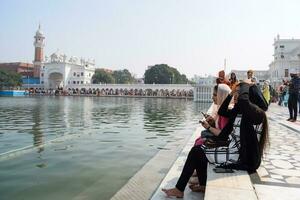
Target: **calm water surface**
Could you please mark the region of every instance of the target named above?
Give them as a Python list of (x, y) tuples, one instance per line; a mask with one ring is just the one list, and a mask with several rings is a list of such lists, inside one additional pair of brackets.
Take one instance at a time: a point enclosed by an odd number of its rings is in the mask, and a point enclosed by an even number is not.
[[(168, 99), (101, 97), (0, 97), (0, 155), (0, 199), (47, 199), (79, 199), (83, 197), (90, 199), (109, 199), (153, 156), (168, 143), (183, 139), (190, 136), (198, 125), (199, 113), (207, 110), (210, 104), (198, 104), (190, 100)], [(20, 148), (18, 154), (6, 153)], [(26, 146), (27, 150), (20, 150)]]

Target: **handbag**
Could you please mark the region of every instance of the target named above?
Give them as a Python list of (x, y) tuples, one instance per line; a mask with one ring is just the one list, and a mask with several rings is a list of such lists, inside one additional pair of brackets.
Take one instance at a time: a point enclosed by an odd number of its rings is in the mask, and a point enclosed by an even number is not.
[(214, 148), (221, 147), (225, 146), (228, 147), (230, 142), (229, 140), (217, 140), (210, 138), (209, 138), (205, 140), (204, 143), (205, 147), (208, 148)]

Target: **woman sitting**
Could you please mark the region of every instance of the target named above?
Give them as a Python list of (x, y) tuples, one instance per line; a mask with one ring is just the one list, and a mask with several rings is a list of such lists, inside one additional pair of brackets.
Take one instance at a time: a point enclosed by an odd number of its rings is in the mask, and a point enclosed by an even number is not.
[[(230, 94), (224, 103), (228, 103), (228, 100), (231, 100), (232, 96), (234, 95), (237, 102), (231, 112), (229, 112), (231, 121), (226, 126), (229, 130), (233, 125), (232, 119), (239, 113), (242, 114), (240, 129), (240, 144), (239, 157), (235, 164), (226, 167), (231, 167), (235, 169), (246, 170), (253, 172), (259, 167), (266, 143), (268, 142), (268, 126), (266, 114), (263, 110), (249, 101), (249, 89), (250, 85), (248, 83), (244, 83), (237, 86), (235, 90)], [(180, 198), (182, 198), (184, 193), (185, 188), (195, 169), (197, 174), (201, 191), (204, 192), (207, 178), (207, 165), (208, 161), (205, 152), (200, 145), (193, 147), (189, 153), (182, 172), (175, 188), (167, 189), (162, 189), (168, 197), (173, 196)], [(260, 141), (259, 142), (253, 125), (262, 124), (263, 124)]]
[(213, 95), (212, 98), (214, 105), (213, 112), (211, 113), (216, 113), (213, 117), (209, 115), (205, 115), (205, 121), (200, 121), (202, 125), (207, 130), (202, 131), (200, 137), (196, 139), (195, 144), (196, 145), (202, 145), (205, 139), (205, 138), (209, 137), (218, 136), (223, 128), (225, 127), (228, 121), (228, 118), (218, 114), (218, 111), (223, 102), (227, 97), (231, 90), (228, 85), (224, 84), (219, 84), (214, 87)]

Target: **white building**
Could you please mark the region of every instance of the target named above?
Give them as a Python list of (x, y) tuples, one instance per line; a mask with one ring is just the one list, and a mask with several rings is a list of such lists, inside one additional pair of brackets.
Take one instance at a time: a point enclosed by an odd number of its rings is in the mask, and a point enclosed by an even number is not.
[(213, 88), (216, 83), (216, 79), (217, 77), (212, 76), (204, 77), (194, 75), (193, 82), (194, 80), (196, 84), (194, 86), (194, 101), (203, 102), (212, 102), (212, 100)]
[(274, 59), (269, 66), (269, 69), (271, 82), (275, 82), (277, 84), (281, 83), (283, 79), (288, 79), (290, 70), (293, 68), (297, 71), (300, 72), (300, 39), (280, 39), (280, 38), (279, 34), (274, 40), (274, 53), (273, 55)]
[(34, 65), (34, 77), (40, 77), (40, 83), (39, 87), (46, 89), (55, 89), (59, 87), (66, 89), (68, 85), (91, 84), (92, 78), (95, 72), (95, 61), (93, 60), (77, 59), (79, 58), (73, 57), (67, 58), (67, 56), (63, 54), (54, 53), (50, 56), (50, 60), (46, 55), (45, 60), (43, 59), (45, 42), (44, 40), (45, 38), (40, 25), (36, 33), (34, 43), (35, 50)]
[(43, 85), (45, 89), (50, 89), (50, 88), (54, 89), (59, 87), (63, 87), (64, 89), (68, 88), (68, 84), (73, 86), (76, 85), (91, 84), (92, 78), (95, 72), (95, 62), (90, 60), (79, 59), (75, 57), (71, 57), (68, 59), (66, 55), (62, 54), (54, 53), (50, 56), (50, 60), (46, 57), (44, 62), (40, 71), (40, 81), (41, 85)]
[(216, 84), (216, 78), (218, 78), (210, 75), (206, 77), (205, 77), (194, 75), (194, 77), (192, 79), (196, 84), (201, 85), (211, 85)]

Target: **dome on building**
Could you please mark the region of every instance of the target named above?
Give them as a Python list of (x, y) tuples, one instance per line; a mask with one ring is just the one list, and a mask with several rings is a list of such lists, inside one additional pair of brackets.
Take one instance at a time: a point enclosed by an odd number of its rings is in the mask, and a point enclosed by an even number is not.
[(36, 33), (37, 36), (43, 36), (43, 32), (41, 30), (37, 30)]
[(39, 27), (37, 31), (36, 32), (36, 36), (43, 36), (43, 32), (41, 30), (41, 25), (39, 23)]

